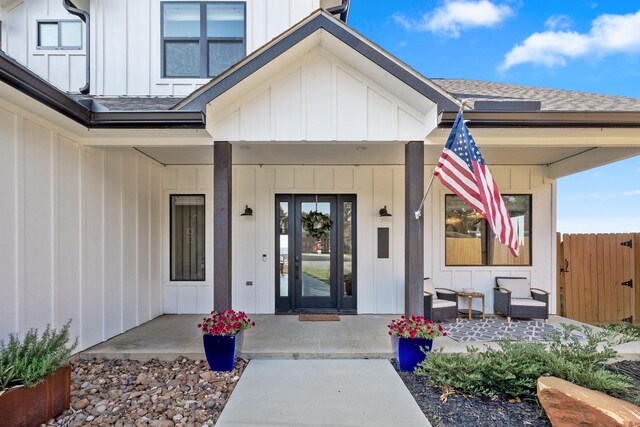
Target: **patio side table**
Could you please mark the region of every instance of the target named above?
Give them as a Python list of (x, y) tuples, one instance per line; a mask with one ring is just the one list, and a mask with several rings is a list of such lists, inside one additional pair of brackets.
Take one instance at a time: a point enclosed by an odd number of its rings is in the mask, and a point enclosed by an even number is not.
[(467, 292), (457, 292), (458, 297), (467, 298), (468, 304), (468, 319), (471, 320), (472, 318), (472, 303), (474, 298), (480, 298), (482, 301), (482, 310), (481, 314), (484, 321), (485, 319), (485, 297), (484, 293), (480, 292), (475, 292), (471, 293)]

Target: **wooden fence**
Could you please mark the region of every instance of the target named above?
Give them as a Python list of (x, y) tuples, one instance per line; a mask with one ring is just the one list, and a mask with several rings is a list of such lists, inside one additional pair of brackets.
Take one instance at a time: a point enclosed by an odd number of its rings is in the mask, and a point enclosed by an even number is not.
[(563, 234), (557, 233), (557, 289), (558, 313), (566, 317), (587, 323), (614, 323), (627, 322), (636, 324), (640, 322), (640, 233), (618, 234)]

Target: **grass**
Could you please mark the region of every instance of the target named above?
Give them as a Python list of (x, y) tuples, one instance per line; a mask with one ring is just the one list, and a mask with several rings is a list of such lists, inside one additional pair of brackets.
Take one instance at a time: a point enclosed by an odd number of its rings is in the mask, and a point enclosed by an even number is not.
[(321, 281), (325, 283), (330, 284), (330, 276), (329, 278), (330, 270), (325, 267), (317, 267), (304, 264), (303, 268), (303, 274), (310, 276)]

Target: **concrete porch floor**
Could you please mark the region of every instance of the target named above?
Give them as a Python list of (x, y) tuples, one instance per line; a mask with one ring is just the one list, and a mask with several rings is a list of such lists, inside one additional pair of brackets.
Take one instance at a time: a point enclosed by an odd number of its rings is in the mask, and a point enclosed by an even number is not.
[[(393, 358), (387, 326), (397, 315), (350, 315), (340, 316), (340, 321), (300, 322), (297, 315), (249, 315), (257, 326), (245, 332), (242, 355), (252, 359), (387, 359)], [(145, 361), (154, 358), (171, 361), (180, 355), (195, 359), (204, 359), (202, 337), (197, 325), (204, 315), (163, 315), (82, 352), (78, 356), (82, 358), (119, 358)], [(445, 353), (467, 352), (467, 344), (444, 337), (434, 340), (434, 349), (442, 348)], [(633, 342), (617, 346), (620, 359), (640, 359), (640, 342)], [(572, 320), (552, 315), (548, 321), (552, 324), (569, 323), (580, 324)], [(497, 346), (497, 342), (474, 344), (480, 348)]]

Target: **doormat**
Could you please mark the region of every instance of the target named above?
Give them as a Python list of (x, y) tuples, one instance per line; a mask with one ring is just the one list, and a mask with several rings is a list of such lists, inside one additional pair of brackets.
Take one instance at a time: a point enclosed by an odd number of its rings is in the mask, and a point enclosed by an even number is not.
[(340, 319), (338, 314), (319, 314), (303, 313), (299, 315), (299, 321), (339, 321)]

